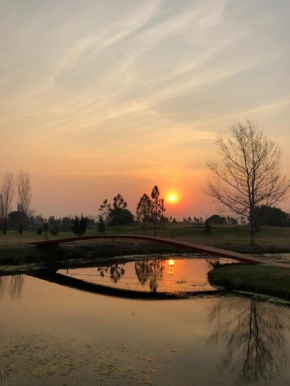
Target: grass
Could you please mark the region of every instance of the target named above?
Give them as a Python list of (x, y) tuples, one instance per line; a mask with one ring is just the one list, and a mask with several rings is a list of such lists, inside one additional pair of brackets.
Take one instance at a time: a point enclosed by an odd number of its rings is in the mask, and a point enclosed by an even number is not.
[(222, 287), (228, 290), (244, 291), (276, 297), (290, 301), (290, 268), (284, 268), (261, 265), (232, 264), (234, 265), (221, 266), (209, 272), (208, 276), (211, 284)]
[[(0, 265), (20, 265), (30, 263), (37, 263), (48, 262), (57, 260), (78, 259), (89, 259), (138, 254), (186, 252), (186, 250), (179, 250), (170, 246), (149, 242), (100, 240), (83, 243), (82, 242), (71, 245), (65, 245), (46, 250), (26, 245), (28, 242), (45, 240), (45, 234), (39, 236), (34, 232), (24, 232), (21, 236), (15, 231), (9, 231), (6, 236), (0, 234)], [(168, 238), (222, 248), (242, 253), (268, 253), (272, 254), (285, 252), (290, 253), (290, 228), (267, 227), (263, 227), (257, 238), (257, 243), (254, 247), (249, 245), (249, 228), (242, 226), (219, 226), (213, 227), (211, 235), (205, 235), (203, 226), (186, 226), (183, 224), (168, 224), (167, 226), (158, 228), (158, 236)], [(138, 223), (119, 227), (119, 234), (142, 234), (142, 228)], [(63, 238), (76, 237), (72, 232), (60, 232), (57, 236), (47, 235), (49, 240)], [(154, 227), (151, 225), (147, 225), (145, 235), (154, 235)], [(86, 232), (86, 235), (98, 235), (97, 229), (91, 229)], [(107, 228), (107, 234), (115, 235), (117, 232), (116, 228)]]
[(117, 256), (153, 254), (175, 253), (186, 252), (186, 250), (175, 248), (169, 245), (143, 241), (133, 241), (115, 240), (113, 243), (111, 240), (101, 241), (98, 240), (93, 242), (85, 242), (65, 244), (59, 246), (47, 247), (44, 248), (24, 245), (8, 246), (2, 246), (0, 249), (0, 266), (19, 266), (29, 264), (36, 264), (43, 265), (54, 264), (59, 261), (76, 260), (89, 261), (102, 258), (109, 258)]
[[(204, 233), (203, 226), (186, 226), (183, 224), (169, 224), (158, 229), (158, 236), (207, 245), (218, 247), (244, 253), (275, 253), (290, 252), (290, 228), (272, 227), (267, 226), (261, 227), (261, 232), (257, 235), (256, 246), (249, 246), (249, 230), (247, 226), (214, 226), (211, 234), (207, 235)], [(6, 236), (0, 235), (0, 248), (3, 246), (13, 246), (26, 244), (30, 241), (45, 240), (44, 234), (39, 236), (32, 232), (25, 232), (21, 235), (14, 231), (9, 231)], [(119, 234), (142, 234), (142, 227), (138, 224), (131, 224), (133, 225), (119, 226)], [(53, 239), (71, 237), (76, 236), (71, 232), (61, 232), (56, 236), (48, 235), (49, 240)], [(145, 235), (154, 235), (154, 229), (151, 224), (146, 227)], [(99, 234), (96, 229), (91, 229), (86, 232), (86, 235), (95, 235)], [(117, 229), (112, 227), (107, 229), (107, 234), (117, 234)]]

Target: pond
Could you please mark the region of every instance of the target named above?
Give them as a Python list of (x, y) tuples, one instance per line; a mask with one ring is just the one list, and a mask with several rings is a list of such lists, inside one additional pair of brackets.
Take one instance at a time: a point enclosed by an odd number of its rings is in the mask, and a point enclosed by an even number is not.
[[(130, 291), (160, 293), (184, 293), (207, 292), (216, 291), (216, 289), (209, 284), (207, 276), (209, 270), (212, 269), (212, 265), (216, 263), (217, 259), (208, 259), (202, 258), (188, 259), (171, 256), (164, 259), (144, 260), (133, 261), (120, 264), (118, 263), (100, 267), (72, 269), (68, 270), (60, 270), (59, 273), (66, 276), (82, 280), (94, 284), (108, 286), (116, 289), (121, 289)], [(229, 259), (220, 259), (221, 264), (234, 263), (234, 261)]]
[[(244, 297), (224, 295), (216, 291), (207, 281), (207, 273), (211, 266), (207, 259), (183, 259), (171, 256), (167, 259), (130, 262), (113, 267), (98, 267), (59, 271), (55, 277), (9, 276), (0, 278), (0, 385), (169, 385), (251, 385), (290, 386), (290, 309), (285, 307)], [(161, 299), (157, 294), (189, 293), (188, 298)], [(109, 297), (100, 291), (99, 286), (113, 289)], [(88, 287), (77, 288), (75, 281), (88, 283)], [(126, 295), (130, 291), (137, 294), (135, 300)], [(141, 299), (141, 292), (151, 296)], [(90, 286), (96, 287), (95, 294)]]

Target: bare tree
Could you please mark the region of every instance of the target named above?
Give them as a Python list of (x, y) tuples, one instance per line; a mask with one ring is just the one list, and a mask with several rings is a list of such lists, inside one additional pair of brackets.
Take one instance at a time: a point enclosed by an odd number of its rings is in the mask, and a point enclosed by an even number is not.
[(287, 177), (282, 175), (280, 169), (281, 151), (278, 145), (263, 133), (258, 132), (256, 126), (248, 120), (245, 124), (239, 123), (231, 125), (231, 139), (225, 140), (219, 136), (216, 143), (219, 149), (220, 161), (208, 161), (207, 165), (211, 172), (211, 178), (206, 189), (206, 193), (220, 203), (228, 210), (241, 216), (245, 216), (249, 219), (251, 243), (254, 244), (255, 240), (257, 221), (255, 210), (255, 206), (262, 205), (273, 206), (284, 198), (290, 187), (290, 181)]
[(17, 195), (18, 195), (17, 199), (21, 209), (26, 215), (29, 218), (31, 215), (31, 208), (30, 210), (32, 195), (30, 177), (29, 173), (27, 173), (23, 171), (21, 171), (19, 175), (17, 177)]
[(8, 172), (4, 174), (0, 193), (0, 204), (1, 208), (2, 224), (2, 228), (3, 234), (6, 234), (7, 230), (8, 214), (9, 214), (11, 210), (11, 206), (15, 195), (14, 182), (13, 174), (10, 172)]
[(0, 193), (0, 233), (2, 232), (4, 223), (4, 198), (1, 190)]

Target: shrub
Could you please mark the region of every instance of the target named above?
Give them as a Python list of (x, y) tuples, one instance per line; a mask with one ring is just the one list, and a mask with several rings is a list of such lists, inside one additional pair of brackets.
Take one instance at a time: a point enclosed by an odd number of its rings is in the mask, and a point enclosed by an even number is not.
[(38, 235), (42, 235), (43, 229), (41, 228), (37, 228), (36, 231), (37, 236)]
[(98, 223), (97, 222), (97, 227), (98, 231), (102, 234), (106, 232), (106, 228), (105, 223), (102, 217), (100, 217)]
[(209, 221), (207, 220), (206, 220), (204, 229), (204, 233), (209, 234), (212, 232), (212, 227)]
[(88, 225), (88, 218), (81, 215), (81, 217), (76, 216), (75, 219), (72, 220), (72, 224), (73, 224), (71, 227), (72, 232), (77, 235), (80, 236), (86, 232)]
[(51, 235), (58, 235), (59, 231), (59, 227), (55, 225), (55, 226), (52, 227), (50, 231)]

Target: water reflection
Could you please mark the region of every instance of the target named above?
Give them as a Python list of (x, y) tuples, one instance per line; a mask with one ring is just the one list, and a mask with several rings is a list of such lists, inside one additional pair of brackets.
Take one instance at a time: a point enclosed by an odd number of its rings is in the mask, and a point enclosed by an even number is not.
[(16, 299), (21, 297), (25, 279), (24, 280), (24, 275), (16, 275), (12, 276), (0, 276), (0, 299), (3, 297), (6, 292), (7, 291), (12, 299)]
[(151, 292), (156, 293), (158, 288), (158, 281), (161, 281), (163, 277), (163, 272), (165, 268), (165, 261), (163, 260), (153, 260), (149, 261), (145, 261), (135, 262), (135, 269), (136, 275), (140, 284), (144, 286), (148, 281), (149, 283), (149, 287)]
[[(163, 272), (165, 268), (165, 260), (146, 260), (142, 261), (135, 262), (135, 272), (139, 283), (143, 286), (148, 283), (151, 292), (156, 293), (158, 288), (158, 281), (162, 280), (163, 276)], [(125, 264), (115, 264), (105, 267), (98, 267), (97, 270), (101, 277), (105, 277), (106, 274), (109, 274), (111, 280), (116, 284), (125, 274)], [(174, 261), (170, 259), (171, 267), (174, 266)]]
[(98, 267), (97, 269), (100, 275), (100, 276), (104, 277), (106, 275), (104, 274), (109, 272), (110, 277), (113, 282), (116, 283), (124, 276), (125, 272), (125, 267), (124, 269), (125, 264), (115, 264), (105, 267)]
[(208, 264), (207, 259), (195, 259), (151, 259), (123, 262), (120, 264), (116, 264), (98, 267), (78, 268), (74, 268), (69, 270), (59, 270), (58, 273), (100, 286), (106, 286), (116, 289), (124, 289), (142, 292), (148, 292), (154, 295), (161, 292), (165, 293), (196, 294), (203, 294), (211, 292), (217, 292), (216, 288), (212, 287), (208, 281), (208, 271), (212, 268)]
[(227, 297), (222, 299), (213, 309), (210, 314), (209, 320), (214, 332), (209, 337), (208, 343), (212, 345), (216, 345), (220, 342), (224, 343), (226, 347), (222, 362), (222, 370), (226, 372), (237, 374), (237, 379), (236, 384), (243, 385), (264, 383), (280, 375), (288, 360), (286, 346), (286, 335), (290, 328), (289, 323), (290, 319), (289, 314), (289, 309), (284, 308), (263, 302), (258, 302), (254, 300), (237, 299)]

